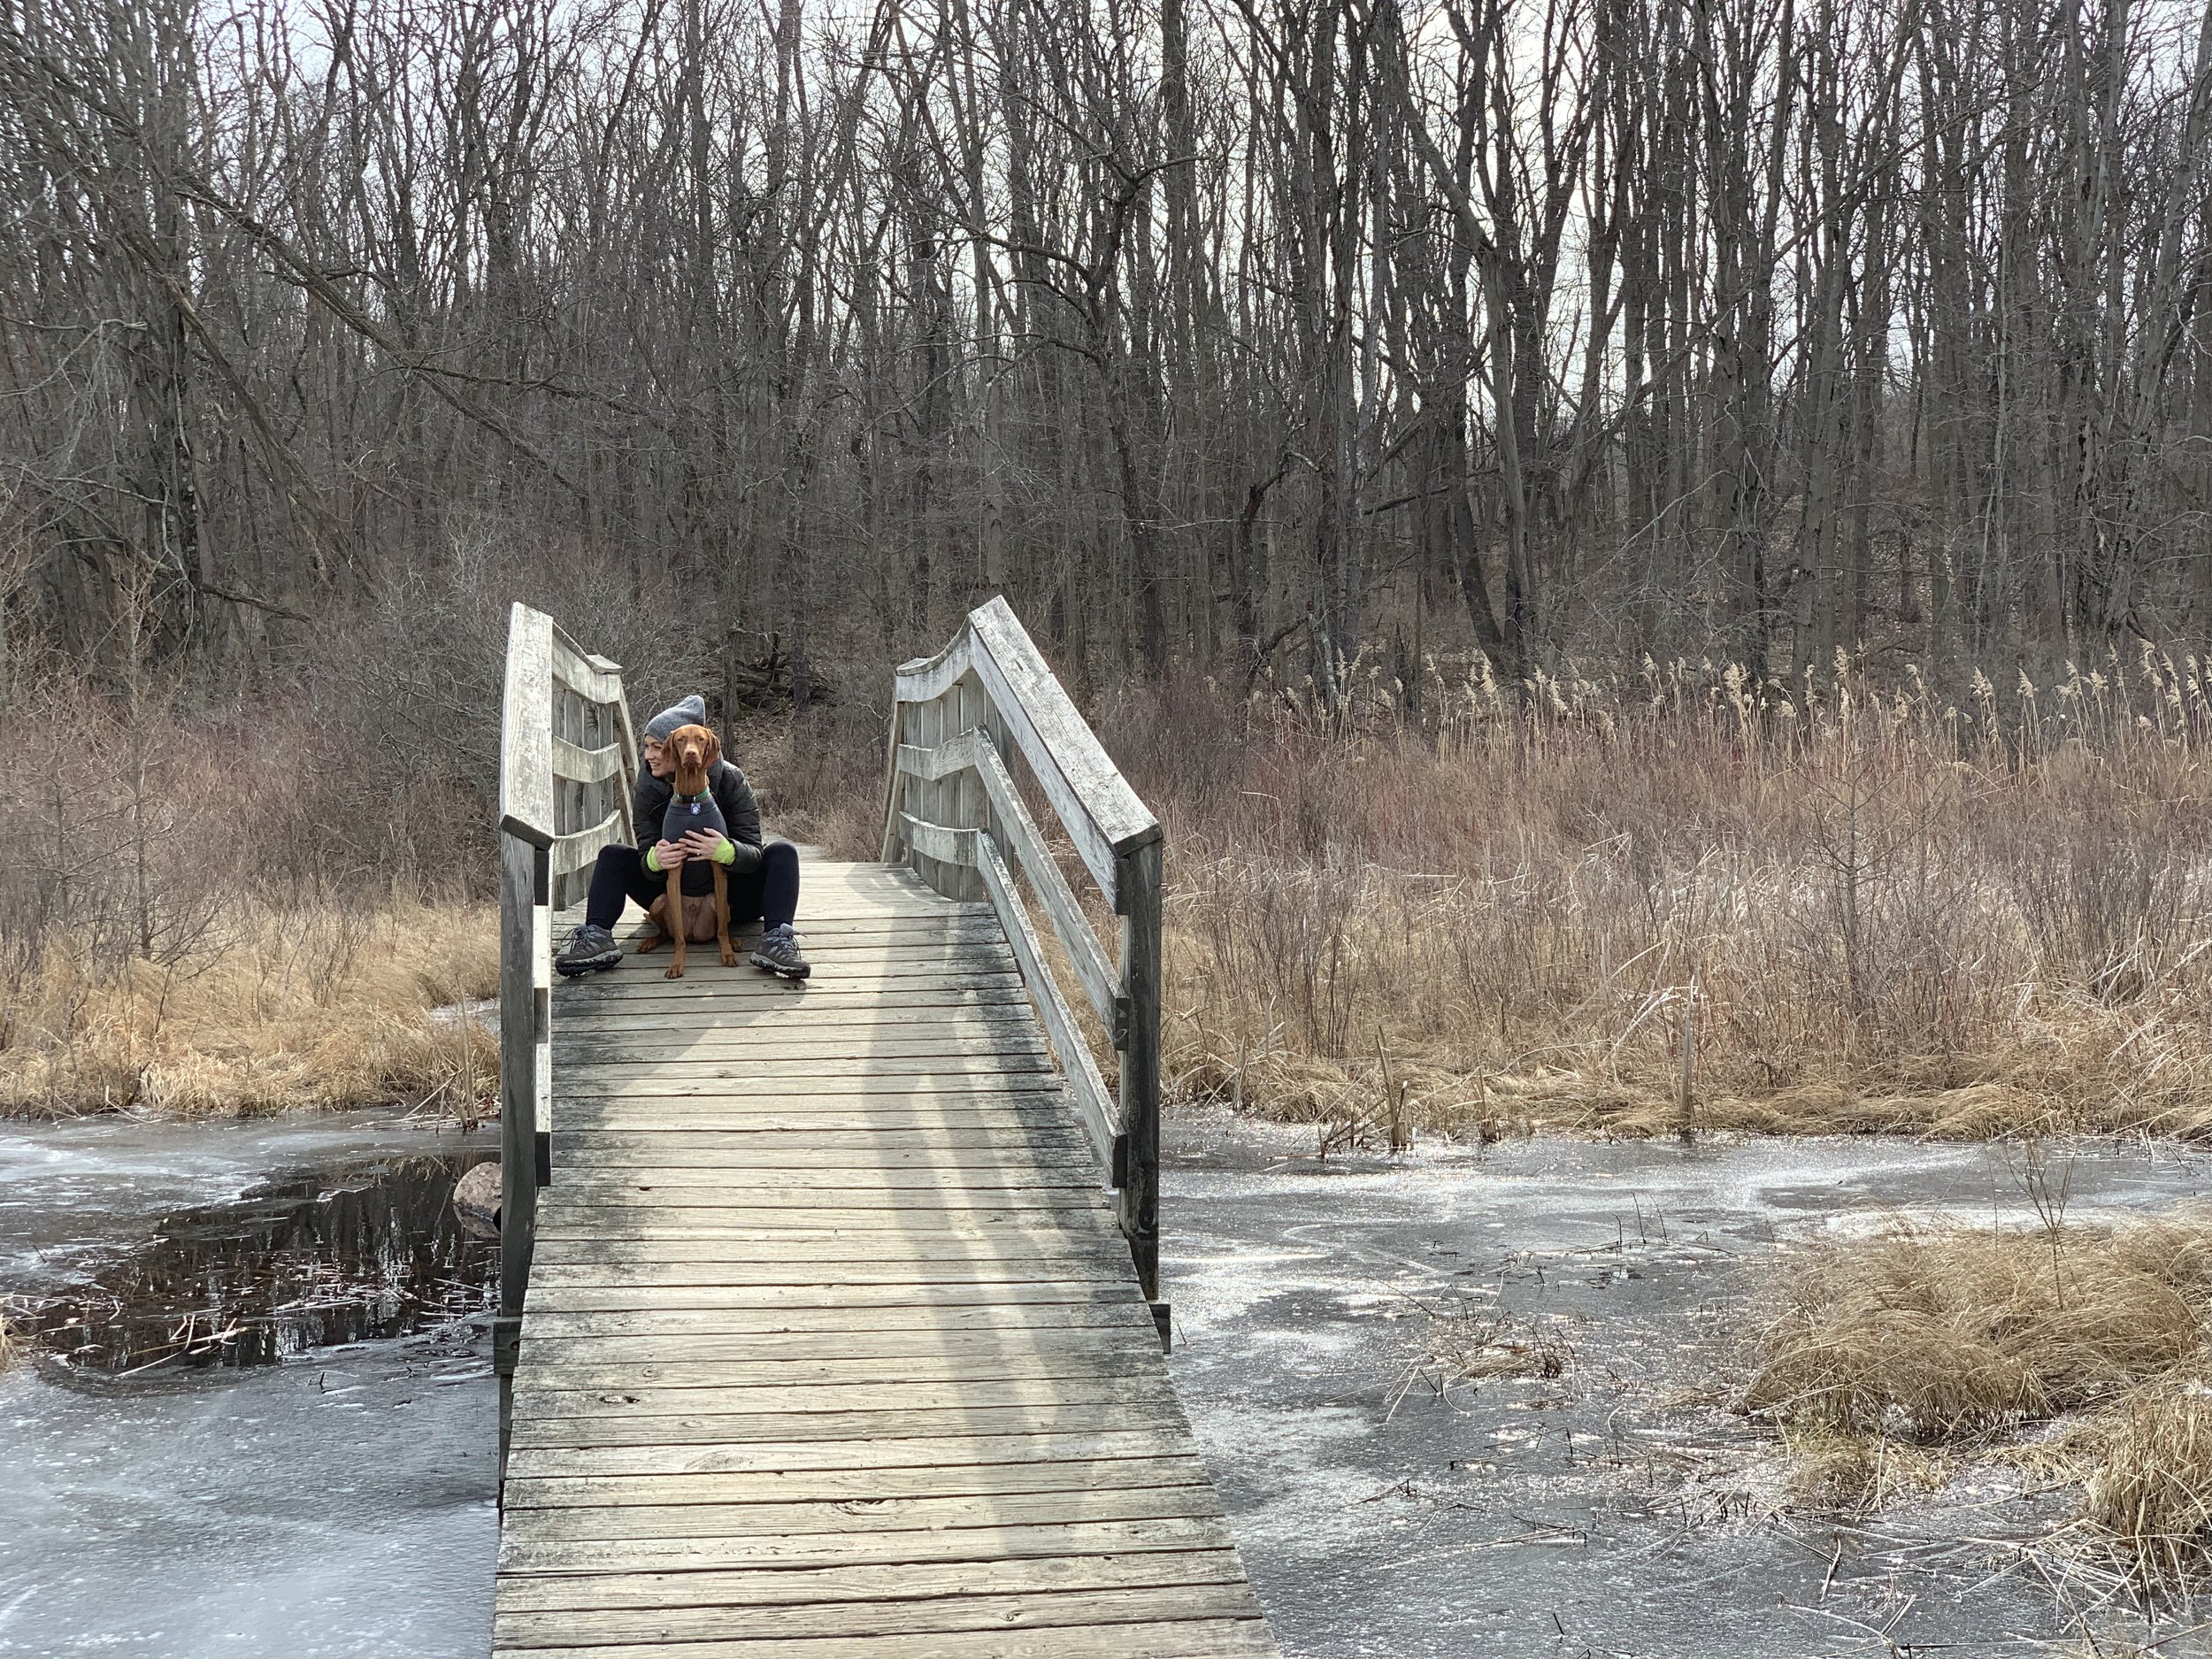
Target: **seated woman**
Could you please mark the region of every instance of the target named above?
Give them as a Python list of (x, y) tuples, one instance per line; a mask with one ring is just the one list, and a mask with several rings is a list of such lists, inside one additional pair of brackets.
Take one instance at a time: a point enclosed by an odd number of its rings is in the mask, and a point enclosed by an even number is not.
[[(799, 949), (794, 926), (800, 886), (798, 852), (785, 841), (762, 845), (758, 803), (740, 769), (718, 760), (710, 772), (710, 789), (729, 831), (697, 830), (673, 842), (662, 839), (644, 849), (617, 843), (601, 849), (588, 891), (584, 918), (552, 965), (570, 977), (615, 965), (624, 954), (611, 932), (629, 898), (647, 906), (665, 893), (667, 872), (681, 867), (683, 893), (700, 895), (713, 891), (709, 859), (725, 866), (732, 924), (759, 918), (764, 931), (749, 960), (757, 966), (794, 979), (806, 978), (811, 968)], [(673, 764), (664, 752), (665, 739), (682, 726), (704, 722), (704, 701), (694, 694), (649, 720), (641, 739), (641, 767), (633, 796), (633, 824), (649, 834), (660, 826), (672, 796)]]

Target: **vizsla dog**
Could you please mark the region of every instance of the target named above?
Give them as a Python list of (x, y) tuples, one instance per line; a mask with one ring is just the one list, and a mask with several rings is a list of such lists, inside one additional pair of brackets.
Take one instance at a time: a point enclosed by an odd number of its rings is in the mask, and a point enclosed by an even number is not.
[[(726, 835), (729, 829), (710, 788), (712, 769), (720, 757), (720, 744), (714, 733), (701, 725), (687, 725), (678, 728), (666, 739), (666, 752), (674, 761), (673, 791), (660, 827), (660, 839), (675, 843), (695, 831), (712, 830)], [(639, 943), (640, 953), (656, 949), (664, 938), (673, 941), (673, 957), (664, 976), (673, 979), (685, 975), (688, 937), (692, 932), (682, 890), (682, 864), (668, 870), (666, 894), (654, 903), (652, 916), (662, 934)], [(713, 863), (713, 920), (721, 965), (735, 967), (739, 959), (730, 936), (726, 872), (719, 863)]]

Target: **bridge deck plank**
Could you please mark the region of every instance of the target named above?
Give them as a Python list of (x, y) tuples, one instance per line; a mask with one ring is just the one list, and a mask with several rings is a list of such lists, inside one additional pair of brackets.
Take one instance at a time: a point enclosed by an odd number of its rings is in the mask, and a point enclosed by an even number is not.
[(897, 866), (808, 864), (803, 926), (815, 978), (792, 986), (693, 948), (685, 979), (664, 979), (664, 955), (630, 956), (613, 972), (555, 989), (553, 1185), (543, 1192), (518, 1366), (493, 1636), (496, 1651), (606, 1659), (1222, 1659), (1276, 1652), (1166, 1373), (1113, 1211), (992, 910), (944, 901)]

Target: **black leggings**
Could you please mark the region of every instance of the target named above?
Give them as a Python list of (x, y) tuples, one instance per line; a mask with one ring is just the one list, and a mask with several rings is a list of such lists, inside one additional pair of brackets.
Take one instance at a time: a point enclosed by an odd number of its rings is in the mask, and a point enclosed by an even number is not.
[[(758, 918), (768, 926), (787, 924), (795, 920), (800, 885), (798, 852), (790, 843), (778, 840), (763, 847), (758, 865), (750, 873), (728, 872), (727, 888), (732, 922), (738, 923)], [(646, 908), (666, 893), (666, 876), (647, 870), (639, 849), (618, 843), (607, 845), (599, 854), (587, 900), (586, 923), (611, 930), (620, 918), (626, 899), (634, 899)], [(704, 895), (712, 892), (712, 870), (707, 860), (687, 860), (682, 867), (682, 891), (688, 895)]]

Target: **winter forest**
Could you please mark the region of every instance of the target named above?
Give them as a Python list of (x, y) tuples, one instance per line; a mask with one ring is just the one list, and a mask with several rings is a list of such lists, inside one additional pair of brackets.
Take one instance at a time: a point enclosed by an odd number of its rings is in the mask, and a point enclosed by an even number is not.
[(777, 649), (797, 702), (826, 661), (879, 664), (932, 645), (971, 603), (1003, 589), (1080, 684), (1168, 669), (1309, 676), (1324, 699), (1362, 649), (1385, 652), (1417, 697), (1417, 655), (1478, 649), (1509, 683), (1556, 664), (1719, 657), (1782, 681), (1850, 660), (2031, 665), (2212, 639), (2211, 14), (2160, 0), (321, 0), (280, 8), (8, 0), (0, 51), (0, 615), (83, 661), (164, 660), (221, 686), (280, 672), (381, 603), (501, 570), (594, 606), (657, 612), (702, 661)]

